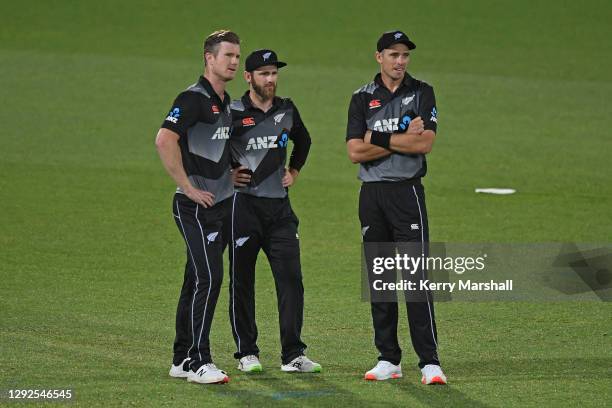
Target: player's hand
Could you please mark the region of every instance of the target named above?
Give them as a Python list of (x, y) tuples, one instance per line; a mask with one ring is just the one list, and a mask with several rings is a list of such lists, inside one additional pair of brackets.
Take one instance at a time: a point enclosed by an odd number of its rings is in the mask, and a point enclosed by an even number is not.
[(210, 192), (198, 189), (194, 187), (189, 187), (188, 189), (184, 189), (183, 191), (187, 197), (198, 204), (203, 206), (204, 208), (208, 208), (214, 206), (214, 195)]
[(409, 133), (415, 133), (420, 135), (424, 130), (424, 122), (420, 116), (418, 116), (410, 121), (407, 131)]
[(285, 174), (282, 180), (282, 186), (286, 188), (290, 187), (294, 184), (296, 177), (297, 179), (298, 172), (295, 170), (290, 171), (289, 169), (285, 169)]
[(232, 181), (235, 187), (245, 187), (250, 183), (251, 179), (251, 171), (245, 166), (241, 166), (232, 170)]

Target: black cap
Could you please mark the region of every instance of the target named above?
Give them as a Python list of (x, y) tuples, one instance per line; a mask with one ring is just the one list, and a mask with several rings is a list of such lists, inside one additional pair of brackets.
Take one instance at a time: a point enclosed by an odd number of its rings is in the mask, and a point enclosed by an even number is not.
[(287, 64), (278, 60), (275, 52), (271, 50), (267, 49), (261, 49), (252, 52), (246, 59), (245, 64), (245, 70), (251, 72), (255, 70), (260, 67), (268, 65), (275, 65), (278, 69), (287, 65)]
[(400, 43), (406, 45), (409, 50), (415, 49), (416, 45), (410, 40), (406, 34), (398, 30), (389, 31), (382, 34), (377, 43), (377, 51), (380, 52), (385, 49), (390, 47), (392, 45)]

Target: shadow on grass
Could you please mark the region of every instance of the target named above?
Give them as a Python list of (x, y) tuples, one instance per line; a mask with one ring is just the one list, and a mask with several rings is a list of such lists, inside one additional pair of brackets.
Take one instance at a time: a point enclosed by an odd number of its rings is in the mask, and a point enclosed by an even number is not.
[(585, 372), (595, 373), (600, 378), (612, 378), (612, 372), (606, 368), (612, 366), (612, 358), (543, 358), (539, 359), (510, 358), (481, 361), (461, 362), (445, 366), (449, 379), (449, 386), (424, 386), (415, 381), (411, 381), (408, 376), (400, 380), (366, 384), (362, 379), (352, 375), (343, 376), (326, 373), (318, 374), (288, 374), (277, 372), (266, 372), (259, 374), (233, 376), (229, 386), (206, 388), (206, 392), (230, 404), (239, 403), (246, 406), (254, 406), (264, 404), (283, 407), (287, 406), (367, 406), (373, 404), (372, 397), (382, 391), (379, 403), (389, 406), (403, 405), (396, 400), (406, 395), (406, 403), (417, 402), (417, 405), (485, 408), (492, 406), (473, 398), (460, 390), (463, 384), (521, 380), (527, 378), (531, 380), (547, 379), (564, 380), (583, 380)]
[(238, 379), (234, 383), (237, 389), (221, 387), (209, 388), (216, 397), (235, 401), (240, 401), (241, 405), (251, 406), (271, 403), (275, 406), (307, 406), (336, 405), (335, 401), (342, 400), (343, 404), (359, 407), (364, 406), (365, 402), (351, 392), (328, 381), (325, 377), (325, 373), (317, 374), (290, 374), (278, 372), (258, 374), (253, 374), (233, 376)]
[[(612, 378), (612, 371), (608, 368), (612, 366), (612, 358), (536, 358), (532, 359), (518, 358), (501, 359), (465, 362), (445, 366), (445, 370), (449, 376), (449, 386), (426, 386), (404, 381), (396, 382), (399, 388), (424, 405), (437, 406), (470, 407), (482, 408), (492, 406), (474, 399), (459, 391), (461, 384), (472, 383), (498, 383), (502, 381), (524, 381), (543, 380), (560, 382), (564, 380), (584, 380), (586, 373), (594, 374), (600, 379)], [(456, 384), (452, 380), (456, 378)]]
[(414, 399), (426, 406), (443, 407), (461, 407), (480, 408), (491, 407), (491, 405), (486, 404), (470, 397), (458, 390), (457, 387), (451, 384), (444, 386), (435, 385), (425, 386), (421, 384), (402, 381), (397, 381), (398, 388)]

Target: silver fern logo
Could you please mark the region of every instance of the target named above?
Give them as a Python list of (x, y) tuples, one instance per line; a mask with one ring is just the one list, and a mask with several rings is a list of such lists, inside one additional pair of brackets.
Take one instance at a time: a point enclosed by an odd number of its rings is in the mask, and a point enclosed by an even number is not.
[(285, 113), (282, 113), (278, 114), (273, 117), (275, 125), (278, 125), (281, 121), (285, 115)]
[(247, 236), (245, 237), (238, 238), (235, 242), (235, 245), (236, 247), (240, 247), (244, 245), (248, 240), (251, 237)]
[(220, 232), (215, 232), (208, 234), (207, 237), (208, 244), (210, 244), (215, 241), (219, 233)]
[(402, 103), (403, 106), (405, 106), (409, 104), (409, 103), (413, 101), (414, 97), (414, 95), (411, 96), (403, 98)]

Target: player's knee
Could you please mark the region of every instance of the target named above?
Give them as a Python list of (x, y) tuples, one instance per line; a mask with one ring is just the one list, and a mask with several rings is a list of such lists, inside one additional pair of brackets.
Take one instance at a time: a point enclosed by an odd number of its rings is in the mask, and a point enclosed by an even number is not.
[(302, 287), (302, 278), (301, 269), (297, 268), (283, 268), (280, 273), (277, 274), (277, 278), (278, 283), (286, 286), (297, 287)]
[(212, 275), (212, 279), (210, 282), (210, 286), (212, 291), (220, 291), (222, 285), (223, 277), (222, 273), (218, 274)]

